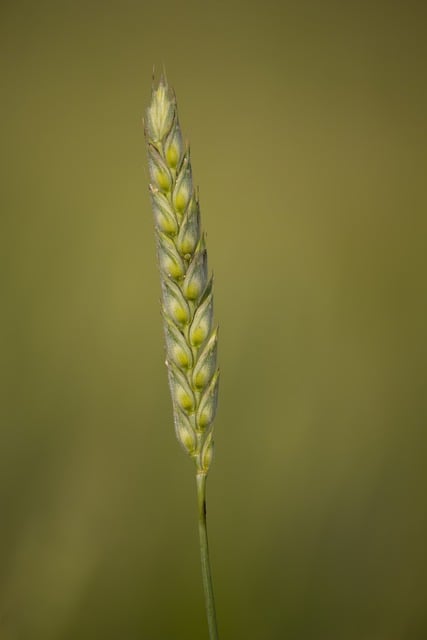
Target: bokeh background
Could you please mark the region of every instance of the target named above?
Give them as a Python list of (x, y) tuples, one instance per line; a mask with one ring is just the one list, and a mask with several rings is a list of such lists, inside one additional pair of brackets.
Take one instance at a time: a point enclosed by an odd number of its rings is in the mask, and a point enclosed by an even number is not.
[(191, 142), (194, 174), (200, 193), (210, 264), (215, 274), (215, 313), (220, 325), (221, 390), (216, 427), (216, 459), (209, 478), (208, 504), (211, 547), (221, 638), (261, 640), (421, 640), (427, 638), (426, 297), (426, 10), (423, 2), (291, 2), (51, 1), (2, 1), (0, 18), (1, 168), (0, 636), (2, 640), (199, 640), (207, 637), (199, 566), (193, 469), (175, 441), (163, 354), (158, 282), (141, 115), (150, 98), (152, 66), (165, 67), (178, 96), (182, 127)]

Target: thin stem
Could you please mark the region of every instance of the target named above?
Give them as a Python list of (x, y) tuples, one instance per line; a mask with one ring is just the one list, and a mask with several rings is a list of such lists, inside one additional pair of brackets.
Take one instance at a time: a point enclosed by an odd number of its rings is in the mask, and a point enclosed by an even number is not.
[(210, 640), (218, 640), (218, 635), (215, 606), (213, 587), (209, 556), (206, 516), (206, 473), (198, 473), (196, 477), (197, 487), (199, 526), (200, 549), (202, 572), (202, 576), (205, 598), (205, 602), (209, 632), (209, 636)]

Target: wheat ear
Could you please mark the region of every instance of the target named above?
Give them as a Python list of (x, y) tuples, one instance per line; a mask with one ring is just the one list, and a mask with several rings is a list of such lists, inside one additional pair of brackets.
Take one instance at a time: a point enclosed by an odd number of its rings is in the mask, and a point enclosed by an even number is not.
[(164, 325), (166, 349), (166, 363), (172, 400), (176, 435), (180, 443), (196, 464), (200, 546), (203, 581), (210, 638), (216, 640), (218, 636), (208, 547), (206, 517), (206, 479), (213, 455), (213, 421), (216, 411), (219, 374), (217, 367), (217, 327), (213, 328), (213, 304), (212, 277), (208, 277), (205, 237), (201, 230), (199, 203), (193, 184), (189, 148), (184, 144), (178, 118), (176, 99), (166, 80), (161, 78), (157, 88), (153, 88), (150, 105), (146, 111), (145, 128), (150, 179), (150, 189), (155, 226), (162, 295), (162, 313)]

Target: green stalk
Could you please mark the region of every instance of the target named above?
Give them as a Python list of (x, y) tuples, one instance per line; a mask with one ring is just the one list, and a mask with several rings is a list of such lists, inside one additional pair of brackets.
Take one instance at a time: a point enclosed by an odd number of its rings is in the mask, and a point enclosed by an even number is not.
[(218, 635), (213, 587), (209, 555), (206, 513), (206, 482), (207, 476), (204, 472), (196, 474), (198, 506), (198, 521), (202, 575), (206, 610), (210, 640), (218, 640)]

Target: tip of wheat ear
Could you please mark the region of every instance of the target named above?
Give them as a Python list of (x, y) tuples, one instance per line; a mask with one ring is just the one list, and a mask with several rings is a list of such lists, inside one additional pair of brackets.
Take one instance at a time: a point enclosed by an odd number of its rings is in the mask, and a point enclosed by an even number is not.
[(189, 149), (184, 143), (179, 123), (176, 98), (163, 75), (157, 86), (153, 88), (150, 102), (144, 119), (150, 179), (150, 186), (162, 295), (162, 310), (166, 348), (166, 362), (173, 407), (175, 429), (178, 440), (195, 462), (198, 473), (207, 474), (213, 455), (213, 424), (217, 403), (219, 372), (217, 365), (217, 328), (213, 326), (213, 302), (212, 279), (208, 273), (205, 239), (201, 229), (199, 203), (193, 184)]

